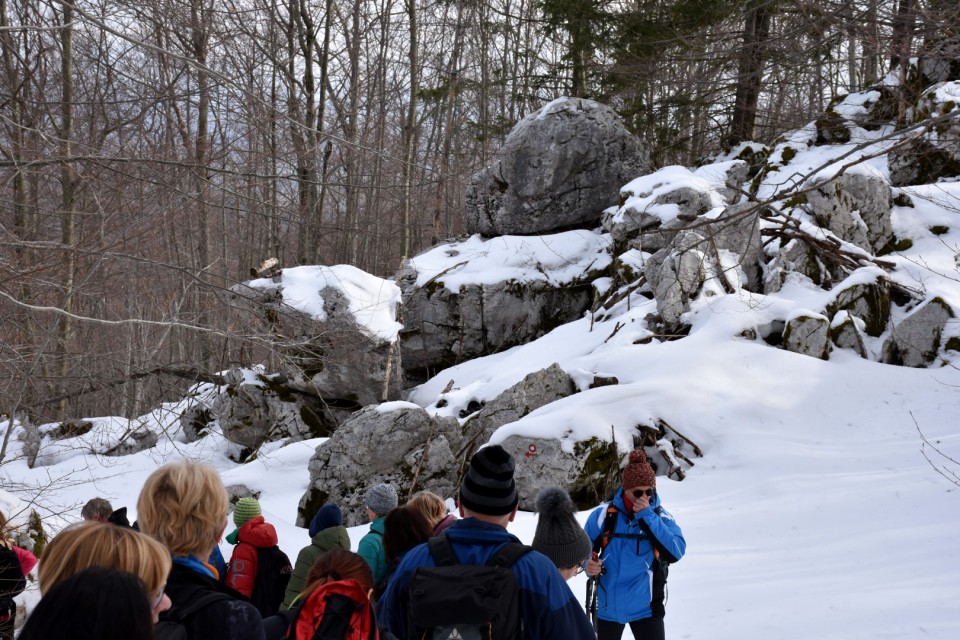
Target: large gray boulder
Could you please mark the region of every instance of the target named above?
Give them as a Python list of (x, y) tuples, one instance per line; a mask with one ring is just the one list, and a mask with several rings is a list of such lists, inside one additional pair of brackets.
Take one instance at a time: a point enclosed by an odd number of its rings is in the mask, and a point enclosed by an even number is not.
[(423, 409), (410, 403), (395, 402), (365, 408), (341, 425), (328, 441), (319, 446), (308, 464), (310, 475), (309, 487), (299, 502), (297, 525), (305, 528), (318, 508), (329, 501), (336, 502), (343, 512), (345, 526), (356, 526), (366, 522), (364, 494), (371, 485), (386, 482), (395, 486), (402, 504), (413, 491), (426, 489), (445, 497), (453, 496), (460, 473), (460, 464), (455, 454), (461, 443), (460, 426), (455, 418), (432, 417)]
[[(606, 209), (603, 213), (601, 221), (603, 227), (615, 241), (632, 240), (643, 234), (637, 247), (650, 252), (658, 251), (665, 243), (657, 243), (656, 236), (647, 238), (653, 232), (669, 228), (675, 234), (677, 229), (687, 225), (696, 218), (724, 206), (725, 201), (721, 191), (723, 170), (719, 167), (715, 176), (699, 175), (683, 167), (668, 166), (648, 175), (635, 178), (620, 189), (619, 206)], [(744, 161), (736, 161), (737, 166), (745, 166)], [(663, 238), (668, 242), (672, 238), (668, 235)]]
[(265, 442), (286, 439), (296, 441), (329, 435), (336, 427), (337, 423), (347, 417), (347, 412), (337, 412), (317, 396), (300, 392), (299, 388), (289, 386), (287, 378), (279, 374), (268, 375), (258, 371), (234, 369), (223, 374), (225, 385), (205, 385), (205, 390), (196, 393), (198, 400), (180, 415), (180, 423), (184, 438), (189, 442), (197, 440), (211, 423), (216, 423), (225, 438), (252, 452)]
[(353, 267), (339, 265), (335, 267), (306, 266), (282, 270), (276, 278), (255, 280), (230, 288), (229, 301), (235, 308), (247, 311), (265, 339), (272, 342), (281, 357), (280, 372), (287, 376), (287, 385), (323, 398), (330, 404), (351, 405), (355, 408), (399, 397), (404, 381), (396, 369), (396, 330), (385, 331), (379, 329), (395, 319), (395, 307), (399, 299), (399, 290), (393, 282), (376, 278)]
[(943, 332), (948, 322), (956, 318), (953, 309), (943, 299), (936, 297), (926, 302), (892, 327), (891, 334), (884, 343), (882, 351), (883, 362), (913, 367), (924, 367), (934, 362), (939, 354)]
[(572, 378), (555, 362), (548, 368), (529, 374), (522, 380), (485, 404), (476, 415), (472, 416), (464, 425), (463, 429), (466, 448), (463, 456), (468, 459), (476, 449), (487, 442), (499, 427), (518, 420), (533, 411), (552, 402), (574, 394), (576, 390), (576, 386)]
[(593, 280), (605, 274), (612, 259), (608, 251), (609, 239), (601, 234), (579, 231), (539, 237), (506, 236), (489, 240), (474, 236), (464, 241), (435, 247), (408, 262), (400, 272), (398, 280), (402, 292), (404, 328), (400, 333), (402, 364), (407, 380), (425, 380), (440, 370), (466, 360), (530, 342), (563, 324), (580, 318), (593, 301)]
[[(946, 119), (930, 129), (919, 132), (919, 137), (913, 137), (891, 149), (887, 156), (891, 183), (895, 186), (901, 186), (933, 183), (944, 177), (954, 177), (960, 175), (960, 124), (957, 117)], [(921, 121), (927, 118), (955, 115), (960, 103), (960, 81), (938, 83), (925, 90), (912, 111), (914, 121)]]
[(692, 231), (683, 231), (677, 235), (673, 242), (653, 255), (645, 264), (644, 273), (653, 291), (657, 304), (657, 310), (666, 325), (675, 325), (679, 323), (682, 315), (689, 307), (689, 303), (699, 292), (707, 276), (707, 266), (709, 262), (705, 237)]
[(615, 444), (595, 438), (575, 443), (572, 452), (566, 451), (558, 440), (526, 437), (514, 435), (507, 438), (500, 444), (505, 450), (513, 455), (516, 463), (515, 476), (522, 510), (535, 511), (536, 497), (543, 488), (553, 486), (560, 487), (569, 492), (575, 504), (582, 509), (588, 509), (608, 498), (610, 491), (616, 486), (620, 465), (620, 456)]
[(786, 322), (783, 334), (783, 345), (786, 350), (820, 359), (828, 360), (830, 351), (830, 321), (824, 316), (819, 314), (803, 313), (790, 318)]
[(761, 270), (760, 266), (761, 244), (758, 208), (745, 204), (728, 206), (720, 215), (710, 219), (701, 218), (686, 223), (690, 228), (678, 232), (670, 242), (647, 260), (644, 267), (644, 273), (656, 299), (658, 312), (666, 325), (678, 325), (682, 316), (690, 307), (690, 302), (700, 294), (705, 282), (714, 281), (720, 290), (734, 290), (742, 287), (752, 291), (760, 288)]
[(865, 166), (860, 166), (856, 172), (848, 172), (836, 177), (823, 180), (815, 178), (809, 186), (815, 187), (807, 193), (808, 204), (819, 225), (835, 233), (838, 237), (871, 253), (879, 252), (890, 244), (894, 237), (891, 224), (890, 213), (894, 202), (890, 185), (880, 173)]
[(522, 119), (510, 133), (492, 164), (475, 175), (466, 194), (464, 213), (466, 231), (487, 236), (535, 234), (573, 228), (592, 228), (598, 224), (602, 210), (616, 202), (620, 186), (650, 169), (649, 150), (645, 144), (628, 132), (615, 112), (605, 105), (579, 98), (560, 98)]
[(872, 337), (879, 337), (887, 328), (890, 316), (891, 297), (889, 280), (876, 269), (877, 275), (872, 280), (856, 282), (838, 289), (833, 301), (827, 305), (827, 316), (834, 317), (840, 310), (845, 310), (852, 316), (860, 319), (863, 323), (863, 330)]

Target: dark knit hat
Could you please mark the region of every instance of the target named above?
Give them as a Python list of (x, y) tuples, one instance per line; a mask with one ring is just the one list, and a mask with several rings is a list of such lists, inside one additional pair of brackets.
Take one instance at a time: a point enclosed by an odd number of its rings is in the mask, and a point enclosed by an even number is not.
[(308, 528), (309, 536), (312, 538), (320, 532), (331, 527), (343, 525), (343, 518), (341, 510), (336, 504), (328, 503), (319, 509), (310, 523)]
[(539, 516), (532, 544), (533, 549), (544, 554), (560, 569), (571, 567), (580, 564), (590, 556), (592, 546), (588, 536), (575, 518), (576, 509), (566, 491), (556, 487), (549, 487), (542, 490), (537, 497), (536, 506)]
[(382, 483), (373, 486), (368, 489), (365, 495), (364, 501), (366, 506), (379, 516), (384, 516), (391, 510), (397, 507), (398, 503), (398, 495), (395, 488), (391, 485), (386, 483)]
[(501, 516), (511, 513), (518, 503), (519, 499), (514, 477), (515, 462), (512, 456), (499, 445), (493, 445), (479, 450), (472, 458), (469, 469), (460, 486), (459, 497), (463, 506), (473, 512), (486, 515)]
[(239, 498), (234, 508), (233, 520), (235, 525), (238, 529), (254, 517), (262, 515), (261, 506), (257, 499), (250, 497)]
[(641, 449), (637, 449), (630, 452), (628, 465), (623, 469), (622, 478), (623, 476), (622, 485), (624, 489), (630, 489), (642, 486), (656, 487), (656, 476), (654, 471), (647, 459), (645, 452)]

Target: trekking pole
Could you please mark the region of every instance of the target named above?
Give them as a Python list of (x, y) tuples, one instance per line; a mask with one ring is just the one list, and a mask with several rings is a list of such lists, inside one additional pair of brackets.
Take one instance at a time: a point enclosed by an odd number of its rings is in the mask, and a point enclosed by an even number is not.
[[(595, 632), (597, 634), (598, 587), (598, 583), (599, 575), (595, 577), (589, 577), (587, 583), (585, 608)], [(594, 551), (591, 559), (598, 560), (598, 554)]]

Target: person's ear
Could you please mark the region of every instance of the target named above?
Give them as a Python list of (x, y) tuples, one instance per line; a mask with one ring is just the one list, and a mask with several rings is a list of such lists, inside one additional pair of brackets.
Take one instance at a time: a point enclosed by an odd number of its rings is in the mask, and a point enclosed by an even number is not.
[(512, 511), (509, 515), (509, 522), (513, 522), (518, 511), (519, 505), (518, 505), (514, 507)]
[(457, 502), (457, 506), (460, 517), (462, 518), (466, 517), (464, 513), (464, 510), (462, 502), (458, 496)]

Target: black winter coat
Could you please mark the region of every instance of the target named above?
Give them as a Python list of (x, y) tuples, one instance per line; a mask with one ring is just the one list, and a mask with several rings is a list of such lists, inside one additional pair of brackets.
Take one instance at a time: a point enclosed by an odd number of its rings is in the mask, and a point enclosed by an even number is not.
[(226, 595), (224, 599), (209, 604), (198, 611), (187, 616), (182, 622), (185, 626), (190, 640), (265, 640), (263, 624), (258, 610), (239, 593), (214, 579), (184, 566), (174, 564), (169, 575), (165, 591), (172, 601), (172, 608), (160, 616), (161, 620), (175, 619), (178, 606), (184, 606), (195, 598), (212, 591)]

